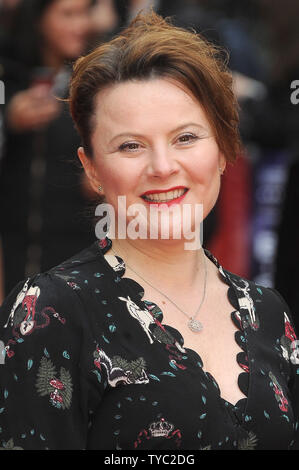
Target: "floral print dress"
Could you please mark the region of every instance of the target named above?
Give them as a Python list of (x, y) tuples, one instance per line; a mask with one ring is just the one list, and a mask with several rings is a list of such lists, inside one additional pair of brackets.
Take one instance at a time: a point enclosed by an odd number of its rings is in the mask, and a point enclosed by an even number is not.
[(203, 367), (201, 359), (195, 351), (184, 347), (184, 340), (179, 331), (163, 323), (163, 313), (157, 304), (143, 299), (144, 291), (141, 285), (125, 277), (125, 264), (122, 259), (111, 254), (111, 240), (106, 238), (95, 243), (77, 255), (45, 273), (37, 275), (18, 284), (5, 300), (0, 309), (0, 448), (5, 449), (52, 449), (157, 450), (298, 449), (299, 359), (296, 337), (288, 307), (276, 291), (255, 284), (225, 270), (207, 250), (207, 255), (219, 269), (222, 279), (228, 285), (228, 294), (232, 307), (231, 317), (237, 329), (235, 339), (240, 348), (236, 358), (240, 367), (238, 385), (245, 396), (234, 405), (222, 399), (217, 381)]

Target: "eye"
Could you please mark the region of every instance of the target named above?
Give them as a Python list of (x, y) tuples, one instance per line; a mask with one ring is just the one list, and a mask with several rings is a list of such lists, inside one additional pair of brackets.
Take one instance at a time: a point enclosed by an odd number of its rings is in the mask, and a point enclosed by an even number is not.
[(133, 152), (140, 149), (140, 144), (139, 144), (135, 142), (125, 142), (119, 146), (119, 150), (123, 152), (129, 151), (127, 152)]
[(177, 142), (180, 144), (188, 144), (193, 142), (197, 140), (198, 138), (199, 137), (194, 134), (190, 133), (185, 133), (177, 138)]

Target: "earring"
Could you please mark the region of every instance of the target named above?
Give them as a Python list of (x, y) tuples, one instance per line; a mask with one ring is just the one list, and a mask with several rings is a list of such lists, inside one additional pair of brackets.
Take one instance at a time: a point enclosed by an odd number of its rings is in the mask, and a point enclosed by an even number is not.
[(102, 189), (102, 186), (100, 185), (99, 184), (98, 189), (101, 193)]
[(223, 173), (223, 170), (220, 166), (219, 169), (220, 175), (224, 174)]

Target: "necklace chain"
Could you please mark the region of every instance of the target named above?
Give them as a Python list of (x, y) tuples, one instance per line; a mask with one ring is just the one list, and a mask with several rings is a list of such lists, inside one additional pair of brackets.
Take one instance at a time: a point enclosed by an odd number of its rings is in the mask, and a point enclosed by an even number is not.
[[(207, 278), (207, 274), (206, 257), (203, 251), (204, 269), (204, 282), (203, 295), (200, 303), (198, 308), (193, 316), (191, 316), (179, 307), (173, 300), (159, 289), (152, 284), (142, 276), (126, 262), (126, 266), (151, 287), (158, 292), (163, 296), (170, 302), (182, 313), (189, 318), (188, 326), (193, 332), (197, 332), (202, 331), (203, 327), (202, 323), (197, 320), (195, 320), (204, 302), (206, 295)], [(117, 254), (111, 245), (112, 252), (117, 256)]]

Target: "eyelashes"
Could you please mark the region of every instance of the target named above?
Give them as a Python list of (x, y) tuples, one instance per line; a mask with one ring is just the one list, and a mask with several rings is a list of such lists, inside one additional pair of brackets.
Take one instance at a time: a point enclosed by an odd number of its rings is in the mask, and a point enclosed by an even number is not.
[(199, 139), (200, 138), (196, 135), (191, 133), (186, 133), (180, 136), (179, 136), (177, 140), (181, 143), (183, 143), (187, 144)]
[(117, 148), (121, 151), (134, 151), (139, 150), (140, 146), (141, 145), (135, 142), (127, 142), (122, 144)]
[[(198, 140), (200, 137), (195, 134), (191, 133), (184, 133), (178, 137), (174, 140), (174, 144), (178, 144), (180, 146), (186, 146)], [(133, 141), (130, 142), (126, 142), (122, 144), (118, 147), (118, 150), (122, 152), (135, 152), (141, 149), (143, 144)]]

